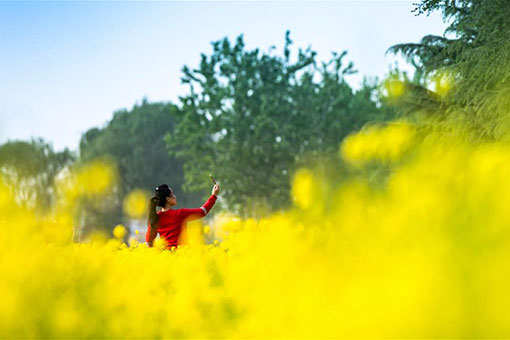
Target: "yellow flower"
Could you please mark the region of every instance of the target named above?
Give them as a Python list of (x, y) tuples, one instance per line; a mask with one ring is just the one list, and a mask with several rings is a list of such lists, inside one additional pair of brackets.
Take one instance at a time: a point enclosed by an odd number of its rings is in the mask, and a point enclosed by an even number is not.
[(454, 77), (452, 73), (446, 70), (442, 70), (437, 72), (431, 77), (432, 84), (433, 82), (435, 92), (441, 96), (441, 97), (445, 97), (451, 90), (453, 88), (454, 82)]
[(147, 192), (140, 190), (134, 190), (129, 194), (128, 194), (124, 200), (123, 205), (123, 209), (126, 214), (130, 217), (134, 219), (139, 219), (144, 217), (147, 213), (147, 208), (149, 200), (149, 195)]
[(295, 204), (302, 209), (306, 209), (310, 207), (313, 201), (314, 193), (315, 182), (314, 177), (310, 170), (305, 169), (301, 169), (295, 174), (292, 185), (292, 198)]
[(114, 235), (116, 239), (122, 240), (126, 234), (127, 233), (126, 229), (123, 225), (119, 224), (120, 225), (115, 226), (113, 230), (113, 235)]
[(205, 235), (207, 235), (211, 234), (211, 229), (210, 225), (206, 225), (205, 227), (204, 225), (203, 231)]
[(405, 123), (394, 123), (385, 127), (373, 126), (367, 128), (358, 133), (348, 136), (341, 145), (340, 152), (342, 157), (346, 160), (354, 164), (362, 164), (372, 160), (377, 160), (387, 162), (393, 162), (399, 159), (413, 144), (415, 133), (414, 127)]
[(395, 76), (391, 76), (384, 81), (382, 85), (386, 96), (390, 98), (397, 98), (403, 95), (405, 91), (405, 84), (402, 80)]

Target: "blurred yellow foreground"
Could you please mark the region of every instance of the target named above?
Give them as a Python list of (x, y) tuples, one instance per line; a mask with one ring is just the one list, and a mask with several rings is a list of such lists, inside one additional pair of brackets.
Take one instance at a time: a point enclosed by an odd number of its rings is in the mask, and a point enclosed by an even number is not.
[[(357, 338), (510, 337), (510, 293), (510, 147), (499, 143), (469, 145), (460, 138), (429, 135), (418, 143), (419, 134), (412, 125), (397, 123), (386, 126), (369, 128), (347, 138), (340, 148), (340, 156), (359, 174), (340, 181), (343, 175), (327, 176), (313, 167), (299, 171), (294, 178), (292, 191), (295, 207), (290, 211), (259, 220), (244, 220), (228, 215), (216, 216), (215, 222), (204, 229), (220, 241), (210, 245), (200, 244), (201, 234), (192, 241), (193, 230), (203, 230), (199, 225), (190, 226), (188, 245), (179, 247), (175, 252), (150, 249), (143, 243), (122, 244), (125, 230), (117, 226), (113, 239), (80, 244), (72, 243), (74, 203), (80, 196), (101, 197), (115, 178), (109, 164), (93, 163), (59, 182), (59, 204), (46, 217), (40, 217), (14, 202), (13, 189), (0, 184), (0, 338), (90, 337), (127, 338), (275, 338)], [(363, 170), (376, 164), (392, 169), (384, 183), (373, 184)]]

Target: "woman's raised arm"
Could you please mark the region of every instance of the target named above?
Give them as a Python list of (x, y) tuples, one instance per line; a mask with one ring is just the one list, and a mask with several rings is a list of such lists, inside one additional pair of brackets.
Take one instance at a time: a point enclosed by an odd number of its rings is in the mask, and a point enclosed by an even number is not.
[(186, 208), (180, 209), (180, 213), (183, 219), (190, 221), (198, 219), (204, 217), (211, 209), (214, 205), (217, 199), (217, 195), (219, 192), (219, 184), (215, 184), (212, 190), (212, 194), (204, 204), (200, 208), (196, 208), (192, 209)]

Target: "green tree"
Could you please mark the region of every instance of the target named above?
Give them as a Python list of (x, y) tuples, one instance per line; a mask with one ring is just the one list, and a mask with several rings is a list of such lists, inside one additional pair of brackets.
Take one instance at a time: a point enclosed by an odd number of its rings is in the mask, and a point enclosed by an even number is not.
[(67, 149), (60, 152), (55, 152), (50, 144), (46, 143), (42, 138), (26, 141), (10, 141), (0, 146), (0, 174), (5, 182), (13, 187), (16, 197), (23, 206), (31, 207), (35, 207), (37, 211), (43, 213), (50, 209), (56, 200), (54, 184), (56, 176), (66, 167), (70, 165), (75, 159), (74, 155)]
[(394, 45), (389, 51), (395, 53), (401, 53), (416, 66), (418, 73), (431, 77), (446, 73), (452, 76), (453, 88), (447, 96), (433, 96), (441, 108), (435, 111), (447, 121), (453, 120), (463, 122), (473, 130), (479, 138), (510, 139), (510, 113), (508, 109), (510, 102), (510, 43), (508, 39), (510, 32), (510, 2), (503, 0), (486, 1), (482, 0), (422, 0), (415, 9), (416, 14), (428, 14), (433, 11), (440, 10), (449, 25), (443, 36), (426, 35), (419, 43), (409, 43)]
[(202, 53), (199, 67), (193, 70), (184, 66), (182, 82), (189, 85), (189, 94), (181, 98), (182, 107), (175, 133), (166, 138), (171, 153), (183, 160), (187, 189), (192, 190), (206, 189), (209, 185), (207, 174), (212, 171), (223, 184), (224, 199), (230, 210), (250, 215), (257, 212), (261, 205), (268, 209), (274, 210), (287, 207), (289, 203), (290, 178), (297, 167), (337, 152), (339, 143), (346, 134), (372, 119), (384, 119), (389, 111), (381, 110), (372, 98), (376, 88), (366, 83), (362, 90), (355, 93), (343, 78), (355, 72), (352, 63), (344, 63), (346, 52), (339, 54), (334, 53), (330, 61), (318, 65), (315, 52), (309, 48), (305, 50), (299, 49), (296, 60), (291, 62), (290, 37), (287, 31), (283, 56), (273, 55), (273, 49), (266, 53), (257, 49), (250, 51), (245, 50), (243, 36), (239, 36), (233, 45), (227, 38), (212, 43), (213, 51), (209, 57)]

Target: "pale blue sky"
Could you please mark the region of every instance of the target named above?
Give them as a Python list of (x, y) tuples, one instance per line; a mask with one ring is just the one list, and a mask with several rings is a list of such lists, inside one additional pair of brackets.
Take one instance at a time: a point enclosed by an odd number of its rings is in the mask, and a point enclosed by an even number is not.
[(177, 101), (177, 97), (188, 90), (180, 84), (181, 69), (183, 65), (196, 66), (201, 53), (211, 53), (211, 43), (226, 36), (232, 39), (243, 33), (247, 49), (258, 47), (265, 51), (273, 44), (281, 55), (286, 30), (290, 29), (294, 53), (300, 47), (311, 46), (318, 54), (319, 59), (329, 59), (331, 51), (348, 50), (348, 60), (353, 62), (359, 74), (347, 78), (351, 85), (357, 88), (363, 76), (383, 76), (398, 58), (384, 55), (387, 48), (396, 43), (417, 41), (426, 34), (442, 34), (445, 27), (439, 14), (415, 17), (411, 12), (415, 0), (403, 1), (259, 2), (0, 2), (0, 144), (8, 140), (41, 137), (52, 143), (57, 151), (65, 147), (77, 149), (81, 134), (93, 126), (100, 126), (109, 120), (115, 110), (131, 107), (146, 97), (151, 101)]

